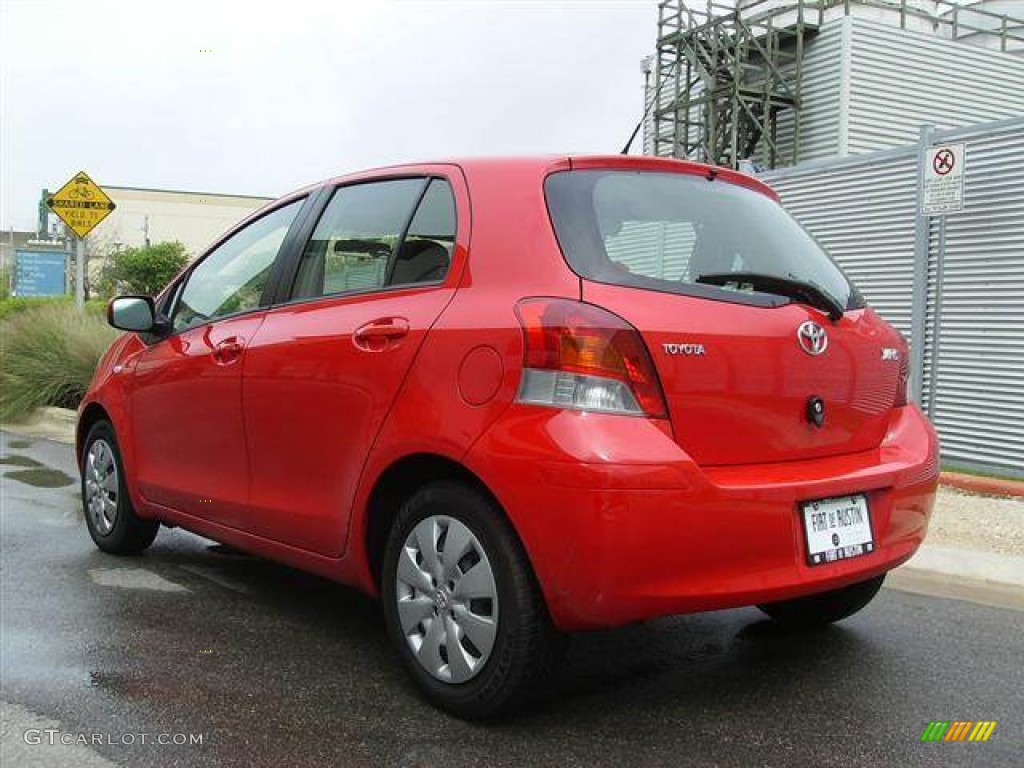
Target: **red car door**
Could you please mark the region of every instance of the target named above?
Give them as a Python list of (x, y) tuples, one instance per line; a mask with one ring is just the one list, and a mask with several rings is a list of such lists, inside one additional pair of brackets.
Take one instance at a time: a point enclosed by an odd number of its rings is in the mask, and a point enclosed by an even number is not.
[(281, 245), (302, 204), (301, 199), (278, 208), (240, 229), (208, 254), (186, 276), (169, 310), (172, 332), (140, 353), (131, 363), (130, 408), (140, 491), (148, 501), (228, 525), (239, 525), (248, 500), (249, 476), (242, 407), (242, 374), (247, 346), (264, 320), (263, 295)]
[(246, 526), (252, 533), (320, 554), (338, 556), (344, 551), (350, 508), (366, 456), (427, 333), (454, 293), (455, 199), (451, 185), (445, 179), (424, 177), (372, 181), (341, 187), (333, 192), (301, 257), (287, 302), (270, 310), (247, 351), (243, 390), (252, 479), (251, 507)]

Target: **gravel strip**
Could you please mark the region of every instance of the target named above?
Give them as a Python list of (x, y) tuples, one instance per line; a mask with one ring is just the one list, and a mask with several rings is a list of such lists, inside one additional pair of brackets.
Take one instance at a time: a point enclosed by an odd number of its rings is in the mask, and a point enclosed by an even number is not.
[(1024, 555), (1024, 499), (992, 497), (972, 494), (948, 487), (940, 487), (925, 544), (940, 547), (957, 548), (1011, 555)]

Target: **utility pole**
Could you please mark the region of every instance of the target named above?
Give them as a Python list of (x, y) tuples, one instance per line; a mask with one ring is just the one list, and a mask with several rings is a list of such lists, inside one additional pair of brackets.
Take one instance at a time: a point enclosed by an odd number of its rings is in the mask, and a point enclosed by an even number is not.
[(44, 188), (41, 191), (41, 197), (38, 207), (37, 230), (36, 238), (49, 238), (49, 218), (50, 210), (47, 204), (50, 194), (48, 189)]
[(651, 95), (650, 82), (653, 65), (653, 56), (649, 55), (641, 58), (641, 70), (644, 76), (644, 110), (643, 143), (642, 154), (647, 154), (650, 140), (650, 135), (649, 114), (651, 110)]

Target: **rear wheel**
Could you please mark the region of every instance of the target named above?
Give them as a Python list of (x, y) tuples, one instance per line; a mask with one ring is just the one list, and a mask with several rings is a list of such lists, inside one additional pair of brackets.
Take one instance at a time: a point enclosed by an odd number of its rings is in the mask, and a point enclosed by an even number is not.
[(791, 600), (758, 605), (760, 609), (780, 625), (794, 629), (814, 629), (844, 619), (863, 609), (875, 596), (881, 587), (885, 578), (885, 573), (871, 579), (834, 590)]
[(419, 490), (404, 504), (390, 532), (383, 564), (382, 597), (388, 630), (404, 665), (422, 692), (436, 705), (462, 718), (483, 719), (507, 712), (527, 700), (549, 670), (557, 639), (521, 544), (495, 501), (472, 488), (443, 481)]
[(147, 548), (153, 541), (159, 529), (158, 521), (141, 518), (135, 512), (127, 491), (123, 465), (114, 430), (108, 421), (98, 421), (90, 430), (86, 438), (82, 455), (81, 490), (86, 523), (91, 537), (99, 549), (112, 554), (136, 554)]

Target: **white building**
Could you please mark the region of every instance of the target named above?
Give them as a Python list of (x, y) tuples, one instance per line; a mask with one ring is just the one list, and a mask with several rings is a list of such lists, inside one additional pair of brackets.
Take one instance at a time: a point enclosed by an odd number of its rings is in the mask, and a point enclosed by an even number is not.
[(217, 238), (236, 223), (273, 199), (253, 196), (124, 187), (103, 185), (103, 189), (118, 207), (88, 236), (100, 245), (100, 251), (118, 247), (135, 247), (167, 241), (181, 241), (192, 257), (197, 256)]

